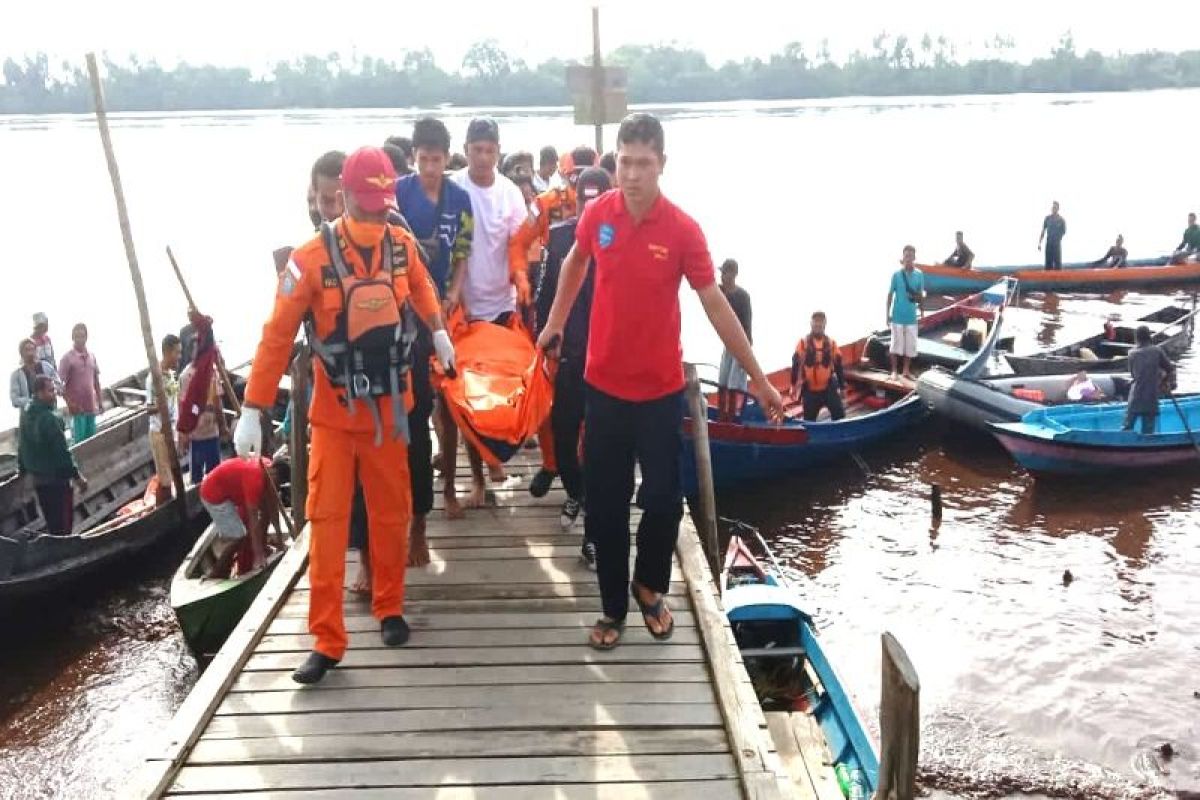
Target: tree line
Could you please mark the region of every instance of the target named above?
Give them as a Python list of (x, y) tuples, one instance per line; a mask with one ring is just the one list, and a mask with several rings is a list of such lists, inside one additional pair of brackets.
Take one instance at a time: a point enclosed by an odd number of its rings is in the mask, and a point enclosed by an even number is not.
[[(605, 62), (628, 68), (630, 103), (689, 102), (752, 99), (803, 99), (861, 95), (876, 96), (1111, 91), (1200, 86), (1200, 50), (1107, 55), (1091, 50), (1080, 54), (1068, 32), (1047, 55), (1022, 64), (1011, 57), (1014, 42), (999, 36), (985, 46), (984, 55), (960, 60), (953, 42), (926, 34), (918, 40), (880, 33), (867, 51), (856, 51), (839, 64), (831, 58), (827, 42), (809, 51), (802, 43), (792, 43), (766, 58), (748, 58), (713, 66), (701, 51), (673, 45), (625, 45), (610, 53)], [(446, 103), (463, 106), (560, 105), (570, 102), (564, 78), (568, 60), (552, 59), (533, 66), (503, 50), (494, 39), (473, 44), (455, 73), (439, 68), (428, 48), (406, 52), (398, 61), (367, 56), (309, 55), (276, 64), (263, 75), (244, 67), (180, 64), (167, 70), (153, 60), (105, 58), (106, 94), (110, 109), (126, 111), (363, 107), (368, 108), (428, 107)], [(82, 66), (66, 62), (54, 65), (45, 53), (4, 61), (0, 86), (0, 113), (86, 112), (92, 108), (88, 80)]]

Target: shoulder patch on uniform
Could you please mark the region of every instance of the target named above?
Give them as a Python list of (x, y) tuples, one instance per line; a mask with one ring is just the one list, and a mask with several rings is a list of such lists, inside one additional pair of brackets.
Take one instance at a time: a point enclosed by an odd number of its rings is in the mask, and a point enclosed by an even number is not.
[(341, 284), (335, 268), (332, 264), (326, 264), (321, 267), (322, 284), (323, 288), (339, 288)]

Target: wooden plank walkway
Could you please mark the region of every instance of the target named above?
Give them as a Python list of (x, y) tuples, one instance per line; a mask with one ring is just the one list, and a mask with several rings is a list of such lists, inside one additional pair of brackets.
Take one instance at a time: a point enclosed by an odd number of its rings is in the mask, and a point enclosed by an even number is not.
[[(467, 520), (447, 521), (439, 511), (430, 516), (429, 535), (434, 562), (426, 569), (410, 570), (405, 614), (414, 632), (403, 648), (384, 648), (366, 600), (346, 594), (350, 647), (343, 662), (318, 686), (300, 687), (289, 676), (308, 651), (306, 551), (307, 530), (281, 563), (236, 632), (195, 686), (139, 775), (139, 795), (202, 798), (462, 798), (661, 799), (816, 797), (812, 787), (792, 784), (777, 755), (716, 595), (695, 531), (684, 524), (671, 584), (677, 629), (670, 643), (654, 643), (633, 609), (622, 646), (610, 653), (593, 652), (584, 642), (600, 606), (595, 576), (578, 561), (582, 525), (565, 534), (558, 523), (561, 488), (537, 501), (525, 490), (537, 453), (521, 453), (509, 466), (506, 486), (493, 492), (495, 505), (469, 512)], [(357, 568), (351, 555), (348, 576)]]

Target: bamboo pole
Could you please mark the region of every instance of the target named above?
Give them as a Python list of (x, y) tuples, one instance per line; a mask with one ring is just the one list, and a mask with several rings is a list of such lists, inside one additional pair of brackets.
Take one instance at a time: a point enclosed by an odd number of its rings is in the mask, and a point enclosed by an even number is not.
[(880, 718), (881, 750), (879, 780), (876, 798), (880, 800), (910, 800), (914, 798), (920, 739), (919, 712), (920, 683), (915, 670), (904, 649), (892, 634), (885, 632), (882, 636), (882, 678)]
[(306, 507), (308, 492), (308, 401), (311, 383), (311, 349), (305, 342), (300, 347), (293, 362), (292, 371), (291, 405), (292, 409), (289, 445), (292, 475), (291, 485), (292, 517), (298, 529), (302, 529), (306, 522)]
[(134, 244), (122, 185), (108, 124), (102, 85), (95, 54), (88, 52), (86, 59), (93, 95), (97, 122), (112, 185), (123, 242), (138, 307), (143, 340), (157, 409), (171, 466), (172, 480), (181, 518), (187, 520), (186, 492), (172, 429), (161, 370), (154, 342), (145, 292)]
[(697, 527), (706, 545), (712, 574), (719, 579), (721, 558), (720, 560), (715, 499), (707, 423), (707, 410), (695, 365), (685, 364), (687, 395), (692, 422), (691, 426), (697, 475), (697, 490), (701, 519), (697, 521)]
[[(224, 361), (223, 357), (218, 347), (218, 355), (217, 366), (220, 378), (235, 414), (240, 417), (241, 411), (241, 404), (237, 397), (233, 382)], [(169, 260), (186, 299), (190, 312), (200, 314), (196, 304), (171, 248), (167, 245), (166, 250)]]

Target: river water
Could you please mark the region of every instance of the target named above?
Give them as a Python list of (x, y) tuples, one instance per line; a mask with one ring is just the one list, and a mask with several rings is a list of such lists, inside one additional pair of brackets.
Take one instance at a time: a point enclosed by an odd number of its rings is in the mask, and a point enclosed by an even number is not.
[[(1200, 677), (1199, 594), (1198, 485), (1194, 472), (1067, 484), (1035, 484), (989, 439), (932, 423), (863, 454), (866, 470), (850, 461), (720, 499), (720, 512), (760, 527), (794, 569), (835, 660), (869, 718), (878, 708), (879, 632), (890, 629), (904, 643), (921, 676), (925, 782), (953, 795), (998, 796), (1022, 790), (1071, 797), (1141, 797), (1167, 790), (1200, 792)], [(982, 263), (1034, 262), (1041, 218), (1058, 199), (1068, 223), (1066, 259), (1098, 258), (1120, 232), (1134, 256), (1161, 253), (1178, 243), (1187, 212), (1200, 206), (1192, 171), (1200, 91), (1167, 91), (1108, 95), (874, 99), (665, 107), (668, 193), (701, 221), (716, 259), (735, 256), (754, 301), (756, 350), (769, 368), (784, 364), (814, 308), (827, 311), (832, 335), (846, 341), (882, 326), (885, 284), (904, 243), (928, 261), (946, 256), (960, 228)], [(202, 309), (213, 315), (229, 361), (248, 358), (273, 289), (270, 250), (305, 237), (304, 185), (314, 156), (408, 132), (417, 110), (119, 115), (113, 128), (156, 337), (180, 326), (185, 305), (163, 254), (172, 245)], [(128, 770), (186, 693), (196, 670), (172, 622), (164, 587), (179, 554), (167, 552), (112, 586), (80, 593), (31, 620), (4, 620), (7, 644), (0, 653), (0, 796), (119, 797)], [(0, 340), (17, 344), (33, 311), (47, 311), (60, 354), (74, 322), (87, 321), (105, 379), (133, 371), (141, 362), (139, 327), (98, 137), (88, 117), (0, 117), (0, 214), (11, 224), (4, 258), (9, 289), (0, 294)], [(1171, 299), (1137, 294), (1092, 298), (1027, 296), (1010, 321), (1025, 347), (1089, 335), (1110, 312), (1132, 318)], [(563, 109), (497, 111), (506, 150), (591, 141)], [(695, 300), (686, 298), (684, 320), (687, 357), (713, 363), (720, 352)], [(940, 529), (930, 530), (928, 484), (943, 485), (946, 510)], [(1200, 390), (1200, 359), (1184, 361), (1181, 389)], [(458, 147), (470, 112), (444, 111)], [(1178, 754), (1166, 762), (1152, 752), (1169, 740)]]

